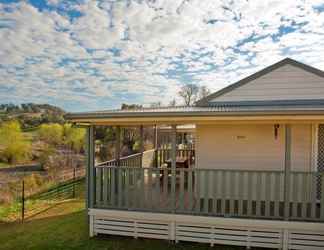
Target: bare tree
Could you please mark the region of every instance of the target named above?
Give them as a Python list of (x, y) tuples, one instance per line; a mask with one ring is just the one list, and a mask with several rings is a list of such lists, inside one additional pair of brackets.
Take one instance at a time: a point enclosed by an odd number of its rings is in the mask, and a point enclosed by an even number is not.
[(175, 107), (176, 105), (176, 100), (174, 97), (174, 99), (170, 101), (169, 106), (171, 107)]
[(198, 95), (199, 99), (205, 98), (206, 97), (211, 94), (211, 92), (209, 88), (205, 86), (201, 86), (199, 89), (199, 91)]
[(121, 108), (123, 110), (129, 110), (140, 109), (144, 106), (137, 104), (130, 104), (122, 103)]
[(198, 93), (199, 91), (199, 87), (195, 84), (184, 84), (179, 91), (178, 94), (183, 100), (185, 105), (188, 106), (193, 105), (197, 98)]
[(154, 102), (150, 104), (150, 107), (153, 108), (157, 108), (162, 106), (162, 104), (159, 100), (158, 102)]

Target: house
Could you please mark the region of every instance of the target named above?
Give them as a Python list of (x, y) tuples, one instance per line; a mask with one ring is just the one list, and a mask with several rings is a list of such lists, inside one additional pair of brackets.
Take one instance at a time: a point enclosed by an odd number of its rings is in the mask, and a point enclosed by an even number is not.
[[(212, 245), (222, 244), (283, 249), (324, 249), (324, 72), (291, 59), (287, 58), (231, 85), (197, 102), (196, 106), (188, 107), (146, 108), (138, 110), (119, 110), (68, 114), (67, 118), (73, 122), (87, 127), (87, 201), (90, 235), (104, 234), (163, 239), (179, 241), (205, 242)], [(158, 142), (150, 155), (155, 158), (152, 165), (143, 167), (145, 153), (142, 145), (140, 154), (122, 159), (119, 154), (118, 141), (115, 160), (96, 164), (94, 154), (95, 126), (115, 125), (117, 134), (121, 126), (139, 126), (142, 135), (144, 126), (169, 126), (170, 142), (168, 147), (160, 148)], [(177, 125), (194, 124), (195, 148), (189, 153), (179, 149), (177, 143)]]

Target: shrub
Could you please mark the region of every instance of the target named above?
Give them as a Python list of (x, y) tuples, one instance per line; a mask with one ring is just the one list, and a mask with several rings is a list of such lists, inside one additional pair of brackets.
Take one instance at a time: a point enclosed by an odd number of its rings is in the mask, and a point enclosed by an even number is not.
[(63, 128), (64, 128), (64, 143), (74, 150), (74, 151), (79, 152), (84, 148), (85, 138), (85, 129), (81, 128), (76, 128), (71, 126), (71, 124), (65, 124)]
[(46, 166), (49, 164), (50, 158), (54, 155), (55, 151), (55, 150), (52, 146), (48, 145), (44, 145), (44, 146), (43, 150), (39, 156), (38, 160), (41, 165)]
[(31, 146), (30, 142), (26, 140), (21, 130), (20, 125), (17, 121), (10, 121), (2, 124), (0, 128), (0, 142), (3, 147), (3, 151), (1, 153), (1, 158), (9, 163), (15, 163), (26, 160), (30, 159), (31, 155)]
[(39, 129), (38, 132), (39, 138), (43, 140), (49, 144), (56, 145), (62, 144), (63, 142), (63, 129), (62, 125), (55, 123), (53, 124), (42, 124)]

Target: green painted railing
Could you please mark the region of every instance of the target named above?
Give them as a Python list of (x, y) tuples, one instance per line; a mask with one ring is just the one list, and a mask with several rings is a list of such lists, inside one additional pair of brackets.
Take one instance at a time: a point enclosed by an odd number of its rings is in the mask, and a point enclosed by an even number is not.
[(97, 165), (98, 166), (102, 167), (105, 166), (117, 166), (117, 165), (121, 166), (136, 167), (140, 167), (141, 165), (142, 154), (141, 153), (137, 153), (128, 156), (122, 157), (119, 160), (119, 162), (115, 159), (109, 161), (103, 162)]
[[(95, 167), (96, 173), (95, 202), (94, 207), (140, 211), (164, 212), (173, 213), (231, 217), (277, 219), (312, 221), (324, 221), (324, 175), (313, 172), (292, 172), (289, 179), (290, 187), (284, 184), (285, 179), (284, 172), (278, 171), (252, 171), (197, 169), (176, 169), (176, 178), (171, 178), (171, 170), (158, 168), (110, 167)], [(173, 194), (172, 184), (176, 187)], [(289, 194), (284, 196), (285, 192)]]
[[(128, 156), (120, 157), (119, 162), (115, 159), (100, 163), (96, 166), (113, 166), (134, 167), (140, 167), (141, 165), (142, 155), (141, 153), (137, 153)], [(154, 166), (158, 167), (162, 167), (171, 157), (171, 149), (163, 148), (159, 148), (161, 149), (156, 149), (155, 152), (154, 159), (155, 157), (155, 162)], [(177, 152), (177, 157), (179, 157), (184, 158), (188, 160), (188, 165), (190, 166), (194, 163), (195, 151), (192, 149), (179, 149), (175, 152)], [(147, 152), (149, 151), (144, 151), (143, 153)]]

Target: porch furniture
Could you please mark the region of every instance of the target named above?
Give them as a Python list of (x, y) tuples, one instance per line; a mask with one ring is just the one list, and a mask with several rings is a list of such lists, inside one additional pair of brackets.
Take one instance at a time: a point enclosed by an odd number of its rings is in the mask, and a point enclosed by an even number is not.
[[(182, 157), (178, 156), (180, 157), (176, 157), (176, 168), (188, 168), (189, 166), (189, 162), (188, 158)], [(165, 162), (167, 163), (167, 167), (170, 168), (171, 168), (172, 159), (169, 159)]]
[[(169, 161), (171, 165), (171, 149), (160, 148), (156, 150), (157, 167), (162, 167), (162, 165), (168, 161)], [(195, 150), (193, 149), (177, 149), (176, 152), (176, 157), (181, 159), (187, 159), (188, 161), (188, 165), (189, 167), (194, 164), (195, 156)]]
[[(189, 166), (189, 162), (188, 158), (180, 157), (176, 157), (176, 168), (179, 169), (187, 169)], [(160, 173), (160, 177), (162, 180), (165, 176), (169, 177), (172, 173), (171, 169), (172, 159), (168, 159), (166, 162), (167, 166), (167, 171), (164, 171), (164, 170), (162, 167)], [(179, 177), (177, 174), (177, 181)]]

